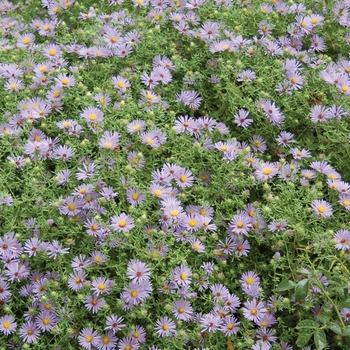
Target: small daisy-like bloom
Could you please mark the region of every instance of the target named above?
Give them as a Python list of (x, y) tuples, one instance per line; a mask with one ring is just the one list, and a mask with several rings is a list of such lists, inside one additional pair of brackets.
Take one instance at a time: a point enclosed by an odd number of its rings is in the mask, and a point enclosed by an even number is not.
[(332, 206), (326, 201), (322, 200), (314, 200), (311, 205), (311, 207), (317, 215), (326, 218), (331, 216), (333, 212)]
[(132, 337), (123, 337), (118, 343), (118, 349), (121, 350), (138, 350), (140, 347), (140, 345), (138, 341)]
[(40, 312), (40, 314), (36, 317), (36, 321), (35, 321), (37, 325), (41, 331), (48, 331), (52, 329), (57, 323), (60, 319), (56, 313), (50, 310), (44, 310)]
[(144, 328), (140, 326), (137, 325), (129, 334), (129, 336), (135, 339), (139, 343), (145, 343), (146, 341), (146, 332)]
[(194, 239), (190, 242), (191, 244), (191, 248), (196, 251), (196, 252), (201, 253), (205, 252), (205, 247), (203, 243), (199, 240), (198, 239)]
[(335, 244), (335, 248), (339, 250), (349, 250), (350, 248), (350, 231), (346, 230), (341, 230), (337, 231), (334, 237)]
[(200, 215), (196, 214), (191, 214), (184, 216), (184, 217), (181, 223), (185, 228), (187, 230), (191, 232), (195, 231), (202, 227), (203, 218)]
[(91, 349), (99, 344), (101, 339), (96, 330), (95, 332), (92, 327), (86, 327), (88, 328), (83, 328), (80, 332), (78, 338), (79, 345), (83, 347), (84, 349), (91, 350)]
[(20, 79), (11, 77), (11, 78), (7, 79), (9, 80), (5, 83), (4, 89), (11, 92), (17, 92), (25, 87), (24, 86), (23, 82)]
[(202, 332), (213, 332), (219, 329), (219, 328), (223, 322), (223, 321), (220, 316), (215, 315), (211, 314), (207, 314), (209, 315), (204, 315), (204, 316), (200, 318), (200, 324), (202, 328)]
[(350, 321), (350, 308), (342, 308), (340, 311), (340, 313), (342, 317), (346, 322)]
[(249, 70), (244, 70), (240, 73), (238, 74), (237, 79), (238, 82), (249, 82), (256, 78), (256, 75), (254, 71), (247, 69)]
[(27, 343), (29, 344), (32, 343), (37, 340), (40, 334), (40, 331), (34, 322), (30, 321), (26, 321), (22, 326), (19, 331), (19, 334), (22, 340)]
[(55, 159), (61, 159), (65, 161), (66, 161), (74, 157), (75, 152), (74, 151), (71, 147), (64, 145), (60, 145), (53, 150), (53, 155), (51, 156)]
[(195, 110), (199, 108), (202, 100), (202, 96), (201, 98), (197, 91), (193, 90), (189, 90), (187, 91), (180, 91), (182, 92), (176, 94), (176, 101), (178, 102), (182, 102), (185, 106), (189, 106), (191, 109)]
[(97, 296), (93, 295), (87, 295), (85, 301), (85, 306), (88, 310), (94, 312), (92, 313), (97, 313), (105, 304), (105, 300), (102, 298), (100, 299), (99, 300)]
[(110, 315), (112, 316), (107, 316), (106, 321), (106, 327), (103, 329), (108, 330), (112, 330), (114, 333), (121, 330), (121, 329), (125, 327), (125, 324), (123, 324), (124, 319), (115, 315)]
[[(6, 336), (12, 334), (10, 333), (14, 333), (16, 331), (17, 323), (15, 322), (15, 318), (11, 315), (6, 315), (0, 318), (0, 332), (4, 333)], [(2, 299), (0, 299), (0, 300), (4, 300)], [(1, 284), (0, 287), (1, 289)]]
[(191, 282), (192, 271), (186, 266), (184, 265), (180, 265), (180, 266), (174, 269), (171, 273), (171, 280), (180, 286), (186, 286), (190, 284)]
[(142, 143), (143, 143), (153, 148), (159, 148), (162, 144), (166, 142), (167, 138), (166, 134), (160, 129), (156, 128), (155, 129), (149, 132), (143, 132), (140, 136)]
[(84, 109), (80, 116), (86, 120), (90, 123), (98, 123), (102, 122), (103, 118), (103, 113), (100, 109), (93, 107), (88, 107)]
[(229, 226), (229, 232), (234, 235), (238, 235), (238, 236), (247, 234), (248, 232), (252, 227), (252, 225), (250, 217), (244, 212), (237, 214), (230, 223)]
[(78, 214), (81, 210), (85, 202), (82, 199), (73, 197), (74, 196), (68, 196), (60, 206), (58, 211), (62, 214), (70, 216), (74, 216)]
[(110, 280), (104, 277), (99, 277), (95, 279), (94, 279), (91, 284), (91, 289), (93, 293), (97, 296), (101, 295), (102, 294), (109, 294), (113, 285), (113, 281)]
[(214, 284), (210, 286), (210, 290), (211, 290), (215, 301), (217, 302), (221, 301), (226, 300), (230, 293), (228, 289), (224, 285), (220, 284)]
[(112, 331), (109, 331), (109, 332), (100, 336), (100, 341), (96, 348), (99, 350), (112, 350), (116, 348), (117, 338)]
[(115, 216), (115, 215), (111, 217), (111, 226), (115, 231), (116, 232), (127, 232), (131, 230), (131, 229), (135, 227), (133, 218), (129, 216), (124, 213), (122, 213), (118, 216)]
[(220, 27), (219, 26), (216, 22), (208, 21), (203, 24), (201, 29), (200, 29), (199, 33), (202, 39), (206, 39), (211, 40), (215, 38), (219, 35), (220, 31)]
[(241, 323), (234, 317), (232, 316), (228, 316), (224, 318), (222, 323), (219, 328), (227, 337), (237, 334), (238, 330), (239, 332), (239, 327), (237, 326)]
[(297, 148), (291, 148), (290, 150), (290, 154), (292, 154), (293, 158), (296, 159), (310, 158), (311, 156), (311, 152), (305, 149), (300, 150)]
[[(346, 210), (350, 211), (350, 193), (341, 193), (339, 196), (339, 201), (338, 201)], [(348, 189), (348, 185), (346, 183), (345, 185), (346, 190)], [(338, 190), (341, 185), (341, 182), (338, 186)]]
[(74, 85), (76, 82), (76, 80), (74, 76), (70, 74), (66, 74), (60, 73), (55, 79), (55, 81), (58, 87), (63, 87), (68, 88), (74, 86)]
[(260, 279), (258, 275), (254, 272), (253, 271), (250, 271), (243, 273), (241, 278), (240, 281), (242, 285), (242, 286), (251, 287), (254, 285), (259, 285), (260, 281)]
[(119, 75), (117, 77), (113, 77), (112, 80), (112, 82), (114, 86), (118, 91), (125, 92), (131, 88), (131, 85), (129, 80)]
[(257, 179), (261, 180), (265, 180), (265, 181), (272, 178), (273, 177), (278, 174), (278, 170), (279, 171), (277, 166), (275, 163), (267, 162), (265, 163), (260, 163), (256, 165), (256, 170), (254, 173)]
[(175, 180), (178, 186), (182, 188), (191, 187), (194, 181), (194, 178), (191, 171), (187, 169), (183, 168), (181, 168), (174, 174), (175, 176)]
[(276, 139), (276, 140), (278, 144), (279, 145), (284, 147), (288, 147), (290, 143), (292, 143), (297, 142), (293, 139), (294, 135), (292, 133), (284, 131), (282, 131), (278, 136)]
[(102, 148), (109, 149), (113, 150), (117, 148), (119, 142), (120, 136), (121, 135), (117, 132), (105, 131), (102, 135), (100, 140), (99, 142), (99, 146)]
[(172, 320), (166, 316), (164, 317), (162, 317), (156, 321), (156, 328), (155, 328), (157, 335), (163, 337), (170, 336), (174, 336), (176, 333), (176, 326), (173, 320)]
[(128, 124), (127, 129), (127, 130), (129, 134), (140, 133), (145, 129), (146, 125), (146, 123), (142, 120), (136, 120)]
[(19, 37), (18, 36), (17, 44), (17, 48), (21, 48), (20, 49), (29, 47), (30, 46), (35, 42), (35, 38), (34, 34), (30, 33), (26, 33), (28, 34), (24, 34)]
[(149, 296), (149, 292), (145, 290), (145, 286), (143, 283), (131, 282), (128, 287), (124, 287), (122, 292), (120, 296), (120, 299), (130, 306), (141, 304), (143, 300), (144, 300)]
[(253, 123), (253, 119), (251, 119), (247, 118), (250, 112), (244, 109), (239, 109), (238, 113), (235, 114), (235, 118), (234, 122), (239, 126), (244, 128), (244, 129), (246, 128)]
[(127, 274), (128, 278), (135, 282), (143, 282), (149, 280), (150, 276), (150, 269), (146, 264), (139, 260), (135, 259), (133, 259), (128, 263), (127, 270)]
[(134, 188), (130, 187), (128, 187), (127, 190), (127, 200), (131, 205), (135, 207), (136, 206), (143, 203), (146, 199), (146, 195), (138, 190)]
[(266, 312), (266, 308), (262, 302), (253, 298), (253, 299), (244, 303), (244, 307), (242, 308), (244, 317), (249, 320), (253, 321), (256, 323), (261, 319)]
[(320, 105), (316, 105), (311, 109), (310, 114), (309, 113), (312, 122), (328, 122), (328, 120), (332, 118), (332, 116), (328, 109), (324, 106)]
[(247, 256), (249, 252), (250, 248), (250, 245), (248, 241), (246, 240), (240, 240), (236, 242), (236, 247), (235, 251), (236, 255), (243, 256)]
[(91, 253), (91, 261), (92, 263), (101, 264), (107, 261), (107, 256), (101, 252), (97, 251), (95, 251)]
[(62, 56), (63, 52), (60, 46), (59, 45), (51, 44), (44, 47), (43, 51), (43, 55), (49, 59), (51, 60), (56, 59)]
[(189, 302), (185, 300), (177, 300), (174, 304), (172, 311), (176, 319), (186, 321), (184, 322), (188, 322), (192, 319), (193, 313), (193, 309), (190, 303), (191, 302)]
[(143, 168), (145, 163), (145, 159), (142, 154), (135, 151), (131, 151), (130, 153), (129, 151), (127, 158), (130, 163), (131, 161), (131, 165), (135, 168)]

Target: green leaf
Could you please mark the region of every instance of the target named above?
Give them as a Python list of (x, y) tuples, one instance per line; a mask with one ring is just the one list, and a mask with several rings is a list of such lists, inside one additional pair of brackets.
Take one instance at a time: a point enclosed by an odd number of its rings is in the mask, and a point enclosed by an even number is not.
[(326, 335), (324, 331), (320, 329), (316, 329), (314, 332), (314, 340), (317, 350), (321, 350), (325, 348), (327, 346), (327, 342)]
[(328, 328), (330, 329), (334, 332), (339, 335), (342, 335), (342, 331), (339, 325), (335, 323), (330, 323), (329, 325), (328, 323)]
[(295, 301), (298, 302), (305, 299), (308, 293), (309, 286), (308, 283), (308, 279), (304, 279), (300, 281), (299, 281), (296, 287), (295, 288)]
[(328, 323), (330, 319), (330, 315), (320, 314), (321, 315), (317, 315), (317, 320), (324, 324), (328, 324)]
[(300, 334), (299, 333), (298, 339), (297, 337), (296, 343), (299, 347), (303, 347), (306, 346), (312, 335), (312, 332), (304, 332)]
[(347, 325), (342, 333), (343, 336), (350, 336), (350, 327), (348, 324), (348, 327)]
[(305, 268), (302, 267), (298, 269), (297, 272), (303, 274), (307, 275), (311, 275), (312, 273), (311, 271)]
[(318, 323), (310, 319), (306, 320), (303, 320), (298, 323), (296, 327), (298, 329), (317, 329), (319, 325)]
[(280, 292), (289, 290), (295, 288), (296, 284), (295, 282), (289, 280), (285, 280), (280, 283), (275, 290), (275, 292)]

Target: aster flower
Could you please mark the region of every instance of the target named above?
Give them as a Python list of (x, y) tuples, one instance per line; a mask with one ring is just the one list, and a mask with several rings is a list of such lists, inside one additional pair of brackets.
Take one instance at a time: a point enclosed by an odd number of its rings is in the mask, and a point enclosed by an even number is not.
[(178, 102), (182, 102), (185, 106), (189, 106), (191, 109), (195, 110), (199, 108), (202, 100), (202, 96), (201, 98), (197, 91), (193, 90), (188, 90), (186, 91), (180, 91), (182, 92), (176, 94), (176, 101)]
[(12, 78), (9, 78), (7, 82), (6, 82), (4, 86), (5, 90), (16, 93), (20, 90), (24, 88), (24, 84), (23, 83), (20, 79), (11, 77)]
[(171, 336), (171, 337), (175, 336), (176, 332), (176, 327), (175, 323), (171, 319), (166, 316), (164, 317), (162, 317), (156, 321), (156, 328), (155, 328), (157, 335), (162, 337)]
[(131, 230), (131, 229), (135, 227), (133, 218), (129, 216), (124, 213), (122, 213), (118, 216), (115, 216), (115, 215), (111, 217), (111, 226), (115, 231), (116, 232), (127, 232)]
[(50, 310), (42, 310), (36, 318), (35, 321), (37, 325), (41, 331), (49, 331), (53, 329), (59, 321), (60, 319), (56, 313)]
[(121, 300), (128, 305), (132, 306), (141, 304), (149, 295), (149, 293), (145, 288), (147, 281), (146, 281), (142, 283), (135, 282), (131, 282), (128, 287), (124, 287), (120, 297)]
[[(15, 332), (16, 331), (17, 323), (15, 322), (15, 318), (11, 315), (6, 315), (0, 318), (0, 332), (4, 333), (5, 335), (6, 336), (7, 336)], [(0, 297), (0, 300), (4, 300), (5, 299), (1, 299)]]
[(100, 140), (99, 142), (99, 146), (102, 148), (114, 150), (117, 149), (118, 143), (119, 143), (120, 135), (118, 132), (105, 131), (102, 135)]
[(231, 316), (228, 316), (224, 318), (223, 321), (220, 326), (219, 329), (221, 331), (225, 334), (225, 336), (229, 337), (233, 335), (236, 335), (239, 330), (239, 327), (237, 327), (240, 323), (235, 317)]
[(214, 284), (210, 286), (210, 289), (214, 298), (215, 301), (217, 302), (221, 301), (226, 300), (230, 293), (229, 291), (224, 285), (220, 284)]
[(324, 106), (320, 105), (316, 105), (311, 109), (310, 113), (310, 117), (312, 122), (326, 122), (333, 117), (330, 114), (328, 109)]
[(333, 212), (332, 206), (326, 201), (322, 200), (314, 200), (311, 205), (311, 207), (317, 215), (326, 218), (331, 216)]
[(346, 230), (340, 230), (335, 233), (334, 238), (335, 244), (335, 248), (339, 250), (349, 250), (350, 248), (350, 231)]
[(150, 276), (150, 269), (146, 264), (139, 260), (135, 259), (133, 259), (128, 263), (127, 270), (127, 274), (128, 278), (135, 282), (143, 282), (149, 280)]
[(114, 333), (121, 330), (121, 329), (125, 327), (125, 324), (123, 324), (124, 319), (121, 317), (116, 316), (118, 315), (113, 315), (113, 314), (111, 315), (106, 317), (106, 327), (103, 329), (108, 330), (112, 330), (113, 332)]
[(107, 260), (107, 256), (101, 252), (97, 251), (93, 251), (91, 254), (91, 261), (92, 263), (101, 264), (105, 263)]
[(180, 266), (174, 269), (171, 273), (171, 280), (180, 286), (185, 286), (190, 284), (191, 282), (192, 271), (186, 266), (184, 265), (180, 265)]
[(129, 152), (127, 158), (128, 160), (134, 168), (143, 168), (145, 163), (145, 159), (142, 154), (142, 153), (134, 151), (130, 151), (132, 152)]
[(240, 280), (242, 287), (244, 286), (249, 288), (255, 285), (259, 285), (260, 283), (260, 279), (258, 275), (254, 272), (253, 271), (250, 271), (243, 273), (241, 278)]
[(131, 134), (138, 133), (142, 132), (145, 128), (146, 127), (146, 123), (142, 120), (136, 120), (128, 124), (127, 129), (128, 133)]
[(98, 296), (102, 294), (109, 294), (113, 285), (114, 285), (114, 282), (104, 277), (99, 277), (95, 279), (94, 279), (91, 284), (91, 290), (94, 294), (94, 295)]
[(219, 329), (223, 322), (223, 319), (219, 316), (211, 314), (207, 314), (209, 315), (204, 315), (204, 316), (200, 318), (200, 324), (202, 328), (202, 332), (213, 332)]
[(140, 347), (140, 345), (137, 340), (132, 337), (123, 337), (118, 343), (118, 349), (121, 350), (138, 350)]
[(291, 148), (290, 150), (290, 154), (292, 154), (293, 158), (296, 159), (310, 158), (311, 156), (311, 152), (305, 149), (300, 150), (297, 148)]
[(249, 241), (245, 240), (238, 240), (234, 243), (236, 243), (235, 252), (236, 255), (241, 256), (247, 256), (249, 252), (250, 248), (250, 246)]
[(350, 309), (348, 308), (342, 308), (340, 311), (340, 313), (342, 317), (346, 322), (350, 321)]
[(251, 119), (247, 118), (250, 112), (244, 109), (239, 109), (238, 113), (234, 114), (235, 118), (234, 122), (239, 126), (244, 128), (244, 129), (246, 128), (253, 123), (253, 119)]
[(100, 109), (93, 107), (88, 107), (84, 109), (80, 116), (90, 123), (98, 123), (102, 122), (103, 118), (103, 113)]
[(257, 179), (266, 181), (266, 180), (270, 179), (276, 175), (277, 175), (279, 170), (275, 163), (267, 162), (265, 163), (258, 163), (256, 166), (256, 170), (254, 173)]
[(78, 338), (79, 345), (88, 350), (92, 350), (94, 346), (97, 346), (100, 342), (101, 339), (97, 331), (93, 330), (93, 328), (91, 327), (86, 327), (88, 328), (83, 328), (80, 332)]
[(19, 334), (22, 340), (27, 343), (29, 344), (32, 343), (37, 340), (40, 334), (40, 331), (35, 323), (31, 321), (26, 321), (22, 326), (19, 331)]
[(244, 307), (242, 308), (244, 317), (249, 320), (254, 321), (256, 324), (261, 319), (266, 312), (266, 308), (262, 302), (253, 298), (253, 299), (244, 303)]
[(237, 214), (230, 223), (229, 226), (229, 232), (233, 235), (244, 235), (248, 233), (248, 232), (252, 227), (251, 221), (249, 216), (244, 212)]

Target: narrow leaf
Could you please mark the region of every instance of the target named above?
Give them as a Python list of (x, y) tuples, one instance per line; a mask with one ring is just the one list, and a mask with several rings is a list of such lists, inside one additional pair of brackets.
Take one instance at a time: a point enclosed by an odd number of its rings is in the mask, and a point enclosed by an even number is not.
[(296, 284), (295, 282), (289, 280), (285, 280), (280, 283), (275, 290), (276, 292), (280, 292), (289, 290), (295, 288)]
[(300, 281), (299, 281), (296, 287), (295, 288), (295, 301), (298, 302), (305, 299), (308, 293), (309, 286), (308, 283), (308, 279), (304, 279)]
[(330, 315), (320, 314), (321, 315), (317, 315), (317, 320), (324, 324), (328, 324), (328, 323), (330, 319)]
[(320, 329), (316, 329), (314, 332), (314, 340), (317, 350), (322, 350), (327, 346), (327, 342), (326, 335), (324, 331)]
[(298, 269), (297, 272), (303, 274), (307, 275), (311, 275), (312, 273), (311, 271), (305, 268), (302, 267)]
[(306, 320), (303, 320), (298, 323), (296, 327), (298, 329), (317, 329), (319, 325), (318, 323), (310, 319)]

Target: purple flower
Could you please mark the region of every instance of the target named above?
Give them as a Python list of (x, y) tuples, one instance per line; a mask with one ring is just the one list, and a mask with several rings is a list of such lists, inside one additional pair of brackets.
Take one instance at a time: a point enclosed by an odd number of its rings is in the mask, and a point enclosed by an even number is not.
[(19, 331), (19, 334), (22, 340), (27, 343), (32, 343), (37, 340), (40, 334), (40, 331), (35, 323), (31, 321), (26, 321), (22, 326)]
[(244, 317), (249, 320), (254, 321), (256, 324), (261, 319), (266, 312), (267, 311), (263, 303), (260, 301), (254, 298), (250, 301), (248, 301), (244, 303), (244, 307), (242, 308)]
[(291, 148), (290, 150), (290, 154), (292, 154), (293, 158), (296, 159), (310, 158), (311, 156), (311, 152), (305, 149), (300, 150), (297, 148)]
[(211, 40), (217, 37), (220, 33), (220, 28), (218, 24), (214, 22), (210, 21), (208, 21), (203, 24), (201, 29), (200, 29), (199, 33), (202, 39), (207, 39)]
[[(15, 322), (15, 318), (11, 315), (6, 315), (0, 318), (0, 331), (4, 333), (6, 336), (12, 334), (10, 333), (14, 333), (16, 331), (17, 323)], [(1, 299), (0, 297), (0, 300), (4, 300), (5, 299)], [(1, 289), (1, 285), (0, 283), (0, 287)]]
[(320, 105), (316, 105), (311, 109), (310, 113), (310, 117), (312, 122), (328, 122), (328, 120), (332, 118), (332, 116), (328, 109), (324, 106)]
[(249, 271), (244, 273), (243, 273), (241, 278), (240, 281), (242, 285), (242, 287), (244, 286), (249, 288), (255, 285), (259, 285), (260, 283), (260, 279), (258, 275), (254, 272), (253, 271)]
[(184, 322), (188, 322), (192, 319), (193, 313), (193, 309), (191, 305), (188, 301), (184, 300), (177, 300), (174, 304), (172, 311), (176, 319), (186, 321)]
[(65, 161), (69, 159), (73, 158), (74, 154), (75, 154), (74, 150), (70, 147), (65, 145), (60, 145), (53, 150), (53, 158), (57, 159), (61, 159)]
[(106, 321), (106, 327), (103, 329), (108, 330), (112, 330), (114, 333), (120, 330), (125, 327), (125, 324), (123, 324), (124, 319), (115, 315), (110, 315), (112, 316), (107, 316)]
[(92, 313), (97, 313), (105, 304), (105, 300), (102, 298), (100, 299), (99, 300), (97, 296), (93, 295), (87, 295), (85, 301), (85, 306), (88, 310), (94, 312)]
[(35, 322), (41, 331), (49, 331), (54, 328), (54, 327), (60, 319), (56, 313), (51, 310), (42, 310), (36, 318)]
[(335, 244), (335, 248), (339, 250), (349, 250), (350, 248), (350, 231), (348, 230), (341, 230), (337, 231), (334, 237)]
[(125, 213), (121, 213), (119, 216), (115, 216), (115, 215), (111, 217), (111, 226), (114, 230), (116, 232), (127, 232), (131, 230), (131, 229), (135, 227), (134, 223), (134, 219), (126, 214)]
[(23, 82), (19, 79), (11, 77), (11, 78), (7, 79), (9, 80), (5, 83), (4, 89), (8, 91), (17, 93), (20, 90), (24, 88), (24, 86)]
[(186, 91), (180, 91), (182, 92), (176, 94), (176, 101), (178, 102), (182, 102), (185, 106), (189, 106), (191, 109), (195, 110), (199, 108), (202, 100), (202, 96), (201, 98), (197, 91), (193, 90), (188, 90)]
[(314, 200), (311, 205), (311, 207), (317, 215), (326, 218), (331, 216), (333, 212), (332, 206), (326, 201), (322, 200)]
[(242, 213), (237, 214), (230, 223), (229, 226), (229, 231), (232, 235), (237, 236), (244, 235), (248, 233), (248, 232), (252, 227), (251, 220), (249, 216), (244, 212), (240, 212)]
[(134, 282), (144, 282), (150, 279), (150, 269), (146, 264), (139, 260), (135, 259), (133, 259), (128, 263), (127, 270), (127, 274), (128, 278), (132, 280)]
[(257, 179), (266, 181), (266, 180), (270, 179), (276, 175), (278, 174), (278, 168), (276, 164), (275, 163), (267, 162), (265, 163), (258, 163), (256, 166), (256, 170), (254, 173)]
[(350, 309), (348, 308), (342, 308), (340, 311), (340, 313), (342, 317), (346, 322), (350, 321)]
[(164, 317), (162, 317), (156, 321), (156, 328), (155, 328), (157, 335), (162, 337), (171, 336), (171, 337), (175, 336), (176, 332), (176, 326), (173, 320), (172, 320), (166, 316)]
[(140, 345), (137, 340), (132, 337), (123, 337), (118, 343), (118, 349), (121, 350), (138, 350), (140, 347)]
[(94, 295), (98, 296), (101, 294), (109, 294), (113, 285), (114, 285), (114, 282), (104, 277), (99, 277), (95, 279), (94, 279), (91, 284), (91, 290), (94, 294)]
[(99, 142), (99, 146), (102, 148), (114, 150), (117, 148), (119, 142), (120, 136), (121, 135), (117, 132), (106, 131), (102, 134), (101, 138)]
[(297, 142), (293, 139), (294, 135), (292, 133), (284, 131), (282, 131), (278, 136), (276, 139), (277, 143), (281, 146), (288, 147), (289, 144), (292, 143)]
[(112, 350), (116, 348), (117, 338), (112, 331), (107, 332), (107, 333), (100, 336), (100, 341), (96, 348), (99, 350)]
[(180, 265), (180, 266), (174, 269), (171, 273), (171, 280), (180, 286), (185, 286), (190, 284), (191, 282), (192, 271), (186, 266), (184, 265)]
[(146, 285), (147, 281), (143, 283), (133, 282), (131, 282), (128, 287), (124, 287), (120, 297), (121, 300), (128, 305), (132, 306), (140, 304), (149, 296), (149, 291), (144, 288), (148, 285)]
[(244, 129), (246, 128), (253, 123), (253, 119), (251, 119), (247, 118), (250, 112), (244, 109), (239, 109), (238, 113), (235, 114), (235, 118), (234, 122), (239, 126), (243, 127)]
[(98, 123), (102, 122), (103, 118), (103, 113), (100, 109), (93, 107), (88, 107), (84, 109), (80, 116), (90, 123)]
[(220, 284), (214, 284), (210, 286), (210, 290), (211, 290), (214, 297), (214, 300), (217, 302), (225, 300), (229, 295), (230, 294), (229, 291), (224, 285)]
[(219, 329), (223, 323), (223, 321), (220, 316), (215, 315), (211, 314), (209, 314), (202, 317), (201, 316), (200, 323), (202, 328), (202, 332), (213, 332)]
[(166, 142), (167, 138), (166, 134), (160, 129), (156, 128), (149, 132), (144, 132), (140, 135), (142, 143), (143, 143), (153, 148), (159, 148), (162, 144)]
[(97, 332), (98, 331), (94, 331), (92, 327), (86, 327), (88, 328), (83, 328), (80, 332), (78, 337), (79, 345), (83, 347), (84, 349), (91, 350), (100, 343), (101, 338), (100, 337)]
[(237, 327), (240, 323), (235, 317), (231, 316), (228, 316), (224, 318), (222, 323), (219, 328), (225, 335), (225, 336), (229, 337), (236, 334), (239, 330), (239, 327)]

